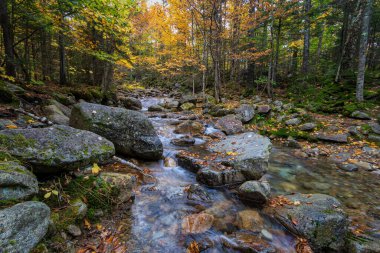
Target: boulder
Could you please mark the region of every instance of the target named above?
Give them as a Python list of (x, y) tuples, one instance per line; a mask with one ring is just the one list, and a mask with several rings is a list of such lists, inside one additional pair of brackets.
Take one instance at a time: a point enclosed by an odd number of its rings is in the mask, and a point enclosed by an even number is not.
[(68, 117), (55, 105), (48, 105), (43, 108), (43, 111), (46, 115), (49, 120), (57, 124), (64, 125), (69, 125), (69, 117)]
[(266, 173), (268, 165), (268, 160), (271, 147), (270, 140), (266, 137), (250, 132), (233, 136), (228, 136), (224, 139), (210, 147), (210, 151), (219, 154), (212, 159), (209, 158), (210, 155), (202, 158), (200, 154), (193, 155), (185, 153), (177, 153), (178, 165), (197, 173), (197, 180), (209, 186), (218, 186), (236, 183), (241, 183), (250, 180), (258, 180)]
[(5, 162), (0, 162), (0, 201), (5, 200), (23, 200), (31, 198), (34, 195), (38, 193), (38, 182), (35, 176), (27, 169), (16, 162), (9, 161), (9, 162), (3, 161)]
[(129, 156), (144, 159), (153, 160), (157, 160), (161, 158), (163, 151), (163, 146), (150, 120), (142, 113), (131, 110), (127, 110), (122, 108), (110, 107), (97, 104), (87, 103), (86, 102), (77, 104), (73, 107), (70, 119), (70, 125), (76, 128), (90, 131), (106, 138), (114, 143), (117, 152)]
[(380, 124), (376, 123), (371, 123), (373, 124), (370, 124), (371, 129), (373, 133), (378, 134), (380, 134)]
[(358, 126), (349, 126), (347, 129), (350, 135), (356, 138), (362, 139), (364, 137), (360, 131)]
[(243, 123), (247, 123), (251, 120), (253, 119), (255, 113), (254, 108), (253, 106), (246, 104), (242, 104), (240, 107), (235, 110), (236, 115), (242, 122)]
[(117, 189), (119, 193), (118, 198), (120, 202), (120, 203), (124, 203), (130, 200), (132, 196), (134, 196), (133, 188), (136, 186), (137, 181), (135, 176), (131, 174), (126, 174), (110, 172), (104, 172), (100, 174), (100, 178), (101, 178), (106, 182)]
[(235, 112), (235, 111), (231, 109), (223, 108), (222, 106), (218, 105), (214, 105), (209, 108), (208, 109), (208, 114), (215, 117), (220, 117), (225, 116), (229, 114), (234, 114)]
[(179, 104), (181, 105), (186, 103), (190, 103), (195, 104), (198, 102), (198, 97), (193, 95), (186, 95), (181, 98), (183, 99), (180, 99)]
[(351, 113), (350, 117), (352, 118), (366, 120), (370, 120), (371, 118), (367, 113), (360, 111), (355, 111)]
[(218, 128), (226, 134), (228, 135), (232, 135), (237, 134), (243, 132), (244, 129), (241, 121), (234, 115), (227, 115), (217, 120), (216, 125), (217, 129)]
[(380, 135), (379, 135), (372, 134), (368, 135), (368, 140), (373, 142), (380, 143)]
[(258, 105), (257, 110), (258, 113), (262, 114), (266, 114), (270, 112), (271, 111), (271, 107), (269, 105), (265, 104), (263, 105)]
[(301, 122), (301, 120), (297, 118), (291, 118), (293, 119), (286, 120), (285, 123), (286, 125), (291, 126), (295, 126), (300, 124)]
[(288, 201), (282, 205), (280, 205), (269, 207), (269, 212), (284, 226), (291, 232), (296, 235), (307, 239), (309, 242), (312, 249), (318, 252), (323, 252), (331, 250), (340, 252), (344, 249), (346, 236), (348, 231), (348, 224), (349, 222), (347, 216), (342, 209), (341, 203), (333, 197), (322, 194), (296, 194), (284, 196), (290, 201)]
[(260, 206), (264, 205), (268, 200), (270, 196), (270, 190), (271, 190), (270, 186), (268, 182), (252, 181), (247, 181), (240, 186), (238, 190), (238, 194), (241, 199), (245, 201), (249, 202), (255, 205)]
[(181, 136), (183, 137), (172, 139), (171, 142), (172, 144), (178, 146), (191, 146), (195, 144), (195, 139), (189, 136)]
[(179, 101), (172, 99), (165, 98), (159, 105), (163, 107), (163, 108), (170, 109), (174, 109), (178, 108), (179, 105)]
[(348, 141), (348, 135), (346, 134), (334, 134), (324, 133), (320, 133), (315, 137), (320, 140), (329, 142), (342, 143), (347, 143)]
[(53, 105), (57, 107), (65, 116), (70, 117), (71, 111), (72, 110), (68, 107), (53, 99), (50, 99), (49, 101), (50, 105)]
[(206, 213), (201, 213), (197, 214), (192, 214), (187, 216), (183, 218), (182, 223), (182, 233), (185, 234), (196, 234), (203, 233), (210, 229), (213, 223), (214, 219), (215, 218), (211, 215)]
[(164, 112), (165, 110), (164, 108), (158, 105), (152, 105), (148, 107), (148, 111), (153, 112)]
[(105, 161), (114, 155), (115, 151), (114, 146), (110, 141), (92, 132), (76, 129), (68, 126), (58, 125), (45, 128), (21, 129), (12, 129), (0, 131), (0, 145), (6, 148), (9, 154), (32, 166), (34, 172), (39, 173), (53, 173), (74, 170), (92, 163)]
[(134, 110), (138, 111), (142, 109), (142, 104), (140, 100), (136, 98), (132, 97), (122, 97), (120, 100), (121, 104), (127, 109)]
[(239, 212), (237, 216), (237, 224), (240, 229), (242, 229), (254, 231), (260, 231), (265, 228), (264, 227), (264, 220), (260, 214), (257, 210), (247, 209)]
[(195, 108), (195, 104), (188, 102), (183, 104), (179, 107), (184, 111), (188, 111), (191, 110)]
[(23, 95), (25, 92), (25, 90), (18, 86), (5, 81), (0, 80), (0, 102), (3, 103), (10, 103), (18, 101), (17, 95)]
[(302, 131), (311, 131), (315, 129), (316, 128), (316, 124), (314, 123), (306, 123), (301, 125), (300, 124), (299, 129)]
[(176, 126), (174, 133), (179, 134), (184, 134), (199, 135), (203, 134), (205, 130), (205, 126), (201, 123), (197, 121), (188, 120)]
[(177, 166), (177, 162), (172, 158), (170, 157), (166, 157), (164, 161), (164, 166), (167, 167), (175, 167)]
[(268, 165), (268, 161), (271, 148), (271, 143), (269, 138), (260, 135), (252, 132), (248, 132), (233, 136), (228, 136), (223, 140), (222, 140), (211, 147), (211, 151), (229, 155), (229, 152), (233, 152), (232, 157), (228, 155), (225, 157), (221, 158), (221, 162), (226, 165), (229, 165), (233, 168), (242, 172), (246, 180), (258, 180), (266, 173)]
[(0, 249), (4, 252), (12, 253), (25, 252), (30, 252), (41, 240), (45, 235), (48, 229), (50, 217), (50, 210), (48, 206), (43, 203), (34, 201), (29, 201), (12, 206), (12, 207), (0, 210)]

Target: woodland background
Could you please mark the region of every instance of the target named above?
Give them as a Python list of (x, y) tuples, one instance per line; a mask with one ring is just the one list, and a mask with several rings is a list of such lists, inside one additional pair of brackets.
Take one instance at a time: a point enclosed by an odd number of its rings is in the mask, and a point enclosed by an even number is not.
[(380, 57), (380, 2), (375, 0), (307, 0), (303, 1), (289, 0), (169, 0), (156, 3), (133, 0), (0, 0), (0, 18), (3, 34), (0, 44), (1, 78), (38, 86), (51, 85), (69, 86), (78, 89), (89, 86), (101, 96), (108, 97), (116, 86), (173, 87), (180, 84), (183, 89), (212, 94), (217, 100), (236, 91), (242, 95), (265, 94), (272, 97), (279, 93), (290, 97), (300, 103), (306, 103), (309, 109), (330, 112), (338, 108), (357, 106), (379, 99)]

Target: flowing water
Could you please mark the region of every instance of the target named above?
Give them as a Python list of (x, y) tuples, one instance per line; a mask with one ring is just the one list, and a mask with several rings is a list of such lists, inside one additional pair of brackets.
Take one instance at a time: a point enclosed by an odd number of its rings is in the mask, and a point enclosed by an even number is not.
[[(156, 183), (143, 185), (141, 189), (137, 194), (131, 210), (132, 224), (128, 248), (128, 252), (185, 252), (191, 242), (196, 241), (203, 252), (257, 252), (246, 250), (254, 248), (263, 252), (295, 252), (296, 239), (280, 225), (264, 215), (261, 211), (247, 206), (238, 200), (231, 190), (222, 188), (214, 189), (201, 186), (211, 201), (189, 198), (188, 191), (189, 185), (197, 184), (195, 174), (180, 167), (165, 167), (162, 161), (145, 163), (142, 165), (148, 168), (156, 179)], [(360, 224), (365, 223), (368, 230), (376, 233), (380, 227), (379, 220), (374, 218), (379, 212), (379, 185), (378, 178), (367, 176), (359, 172), (350, 173), (338, 171), (326, 161), (307, 161), (298, 159), (292, 156), (289, 149), (274, 147), (271, 154), (269, 172), (265, 177), (271, 184), (274, 195), (292, 192), (317, 193), (325, 193), (336, 197), (344, 203), (349, 213), (358, 219)], [(164, 145), (164, 156), (175, 159), (175, 153), (186, 148), (173, 146), (169, 141), (173, 138), (177, 138), (182, 135), (174, 134), (173, 119), (151, 118)], [(201, 234), (185, 234), (182, 227), (184, 217), (199, 213), (207, 213), (214, 216), (212, 228)], [(144, 109), (151, 105), (159, 103), (160, 98), (142, 100)], [(198, 148), (205, 142), (201, 139), (197, 139), (196, 144)], [(373, 208), (374, 217), (366, 217)], [(365, 217), (364, 221), (360, 217)]]

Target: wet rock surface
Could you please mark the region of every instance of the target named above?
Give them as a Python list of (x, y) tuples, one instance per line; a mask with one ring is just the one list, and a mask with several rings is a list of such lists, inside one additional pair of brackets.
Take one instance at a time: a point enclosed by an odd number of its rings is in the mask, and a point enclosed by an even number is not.
[(70, 125), (77, 128), (90, 131), (96, 133), (113, 142), (117, 152), (129, 156), (145, 159), (156, 160), (161, 158), (163, 150), (162, 144), (156, 133), (155, 129), (149, 119), (143, 114), (135, 111), (89, 103), (81, 103), (74, 106), (70, 119)]
[(226, 134), (228, 135), (232, 135), (237, 134), (243, 132), (243, 126), (241, 120), (240, 120), (234, 115), (227, 115), (217, 120), (216, 125), (217, 129), (218, 128)]

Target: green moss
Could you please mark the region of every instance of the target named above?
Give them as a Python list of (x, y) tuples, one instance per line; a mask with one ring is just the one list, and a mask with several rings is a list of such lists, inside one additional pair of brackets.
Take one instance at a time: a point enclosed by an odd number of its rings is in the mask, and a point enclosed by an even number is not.
[(311, 142), (315, 142), (317, 141), (316, 137), (313, 136), (308, 133), (303, 131), (291, 130), (287, 128), (281, 128), (277, 130), (272, 130), (264, 131), (264, 134), (269, 135), (273, 135), (280, 138), (285, 138), (292, 137), (296, 139), (302, 139), (307, 140)]
[(18, 200), (0, 200), (0, 209), (1, 209), (5, 208), (10, 207), (18, 203), (20, 203), (20, 201)]

